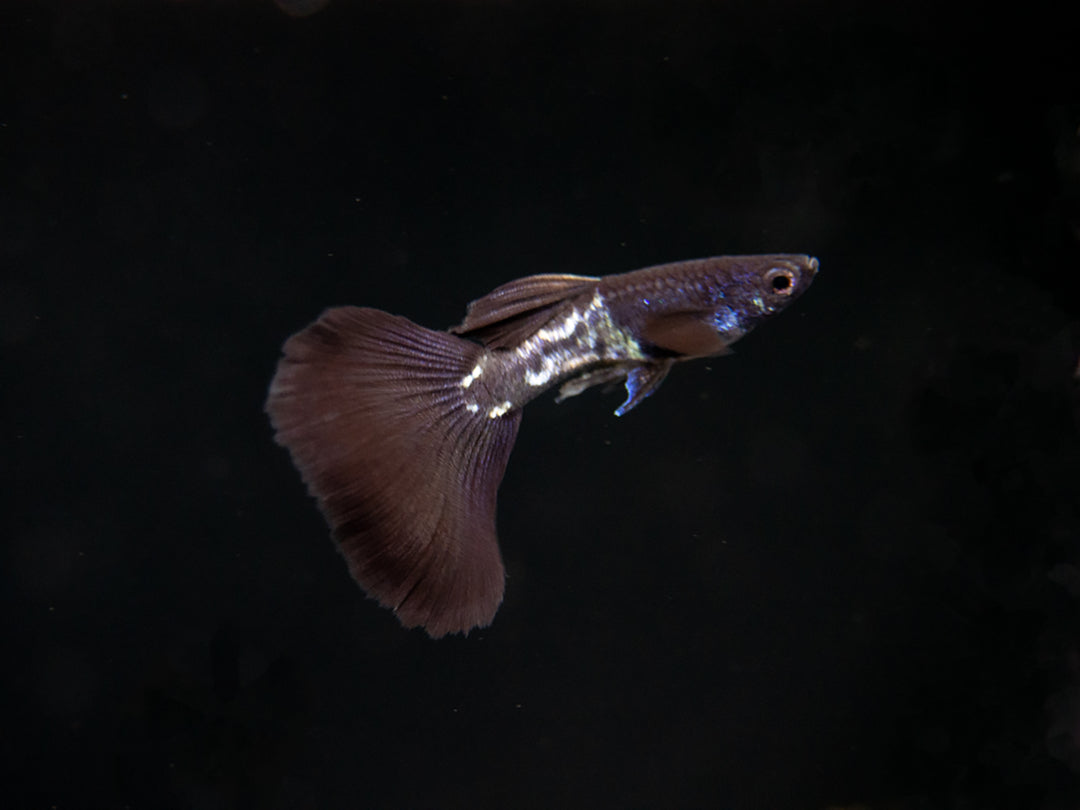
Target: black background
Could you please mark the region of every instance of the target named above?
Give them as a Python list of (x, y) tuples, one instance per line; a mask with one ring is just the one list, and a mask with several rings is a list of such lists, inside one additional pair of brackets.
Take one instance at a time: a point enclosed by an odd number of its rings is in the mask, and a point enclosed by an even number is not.
[[(1030, 5), (820, 2), (430, 1), (306, 3), (266, 2), (5, 2), (0, 10), (0, 309), (4, 647), (5, 807), (555, 808), (1074, 808), (1080, 805), (1080, 427), (1074, 378), (1080, 334), (1080, 60), (1072, 27)], [(595, 392), (555, 407), (548, 397), (529, 407), (500, 497), (500, 533), (509, 575), (506, 599), (492, 628), (439, 642), (405, 629), (356, 589), (260, 408), (283, 339), (332, 304), (379, 306), (437, 328), (458, 322), (467, 302), (510, 278), (537, 272), (612, 273), (705, 254), (779, 251), (814, 253), (823, 265), (815, 284), (791, 311), (745, 340), (734, 357), (679, 367), (657, 395), (622, 420), (610, 414), (621, 398)]]

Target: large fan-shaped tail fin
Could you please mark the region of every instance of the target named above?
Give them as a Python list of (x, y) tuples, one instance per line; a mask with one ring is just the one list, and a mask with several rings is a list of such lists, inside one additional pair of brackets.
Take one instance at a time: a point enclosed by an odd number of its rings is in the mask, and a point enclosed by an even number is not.
[(312, 495), (316, 498), (355, 579), (369, 595), (393, 610), (406, 627), (422, 626), (433, 638), (490, 624), (503, 596), (504, 573), (495, 530), (496, 495), (521, 421), (519, 409), (498, 417), (466, 408), (462, 383), (485, 349), (451, 334), (428, 330), (403, 318), (372, 309), (344, 307), (327, 310), (317, 321), (287, 340), (265, 405), (280, 444), (288, 448)]

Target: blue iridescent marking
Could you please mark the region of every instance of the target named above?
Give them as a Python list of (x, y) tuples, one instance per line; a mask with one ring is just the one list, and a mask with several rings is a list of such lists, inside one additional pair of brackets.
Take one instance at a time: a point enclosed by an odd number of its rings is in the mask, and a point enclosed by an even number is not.
[(738, 314), (734, 309), (725, 306), (717, 309), (714, 315), (713, 321), (716, 328), (719, 332), (724, 333), (740, 329), (740, 322)]
[[(638, 403), (638, 396), (641, 390), (651, 383), (652, 379), (645, 368), (637, 367), (629, 370), (625, 381), (625, 386), (627, 393), (627, 398), (614, 412), (616, 416), (622, 416)], [(645, 399), (654, 392), (650, 391), (640, 398)]]

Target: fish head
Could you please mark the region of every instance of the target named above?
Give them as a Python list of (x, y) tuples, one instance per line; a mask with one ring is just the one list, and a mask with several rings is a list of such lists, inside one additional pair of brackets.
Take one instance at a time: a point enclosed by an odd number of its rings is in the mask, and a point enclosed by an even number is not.
[(817, 272), (819, 264), (816, 258), (798, 254), (770, 254), (732, 258), (714, 310), (714, 326), (720, 333), (730, 333), (734, 339), (749, 331), (760, 322), (784, 310), (810, 286)]

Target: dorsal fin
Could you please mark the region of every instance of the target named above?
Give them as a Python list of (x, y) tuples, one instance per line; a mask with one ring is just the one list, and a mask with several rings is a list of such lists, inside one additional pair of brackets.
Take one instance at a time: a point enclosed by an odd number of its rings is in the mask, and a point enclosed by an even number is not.
[(451, 333), (479, 340), (490, 348), (509, 348), (519, 343), (542, 326), (550, 318), (555, 307), (594, 288), (599, 281), (598, 277), (558, 274), (546, 274), (525, 277), (504, 284), (485, 296), (470, 303), (463, 323), (449, 329)]

